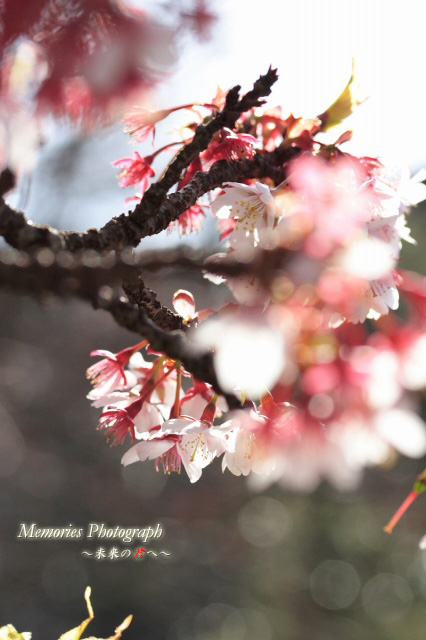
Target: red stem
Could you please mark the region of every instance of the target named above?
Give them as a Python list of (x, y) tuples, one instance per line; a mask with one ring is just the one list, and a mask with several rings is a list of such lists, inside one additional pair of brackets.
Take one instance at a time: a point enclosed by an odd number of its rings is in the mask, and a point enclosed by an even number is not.
[(391, 534), (395, 526), (407, 510), (415, 500), (419, 494), (417, 491), (412, 491), (407, 497), (398, 509), (388, 524), (384, 528), (384, 532)]

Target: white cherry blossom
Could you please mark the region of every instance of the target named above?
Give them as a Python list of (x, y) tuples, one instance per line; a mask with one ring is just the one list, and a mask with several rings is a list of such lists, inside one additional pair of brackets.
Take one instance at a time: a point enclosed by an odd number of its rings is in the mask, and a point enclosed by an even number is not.
[(190, 417), (181, 417), (165, 421), (159, 430), (150, 435), (149, 439), (139, 442), (126, 452), (122, 459), (122, 464), (126, 466), (137, 461), (156, 460), (157, 471), (161, 463), (165, 473), (180, 472), (182, 463), (191, 482), (196, 482), (201, 476), (203, 469), (212, 462), (215, 457), (222, 454), (225, 449), (224, 432), (214, 428), (210, 422), (196, 420)]
[(211, 206), (213, 213), (219, 218), (231, 218), (236, 221), (235, 227), (230, 236), (231, 247), (240, 247), (245, 244), (255, 246), (259, 243), (266, 230), (271, 230), (276, 222), (278, 214), (273, 192), (268, 186), (257, 182), (252, 187), (241, 183), (229, 182), (224, 190), (224, 194), (218, 196), (213, 202)]

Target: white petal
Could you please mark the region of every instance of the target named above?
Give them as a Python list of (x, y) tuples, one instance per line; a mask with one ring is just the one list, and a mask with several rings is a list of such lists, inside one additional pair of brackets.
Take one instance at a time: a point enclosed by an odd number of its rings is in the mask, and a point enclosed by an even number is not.
[(126, 452), (123, 456), (121, 462), (125, 466), (138, 461), (152, 460), (162, 455), (176, 444), (173, 440), (165, 439), (160, 439), (155, 439), (148, 441), (139, 442)]
[(199, 394), (195, 394), (192, 398), (182, 403), (181, 406), (182, 414), (189, 416), (197, 420), (199, 420), (208, 402)]
[(129, 368), (133, 370), (136, 369), (142, 369), (148, 368), (146, 369), (152, 368), (152, 363), (145, 360), (141, 352), (136, 352), (130, 357), (129, 364)]
[(137, 437), (147, 432), (151, 429), (160, 425), (163, 421), (163, 417), (157, 406), (147, 402), (145, 402), (142, 407), (141, 411), (135, 416), (134, 421), (135, 428)]
[(426, 431), (424, 422), (416, 414), (399, 408), (395, 408), (379, 414), (375, 421), (375, 425), (378, 432), (396, 449), (404, 455), (414, 458), (421, 458), (426, 452)]
[(210, 451), (207, 441), (203, 433), (197, 433), (199, 434), (184, 435), (179, 443), (177, 443), (177, 447), (182, 459), (183, 464), (191, 481), (194, 482), (201, 476), (201, 470), (213, 461), (215, 456), (215, 452)]
[(349, 245), (342, 254), (339, 261), (339, 265), (342, 270), (350, 275), (368, 280), (374, 280), (386, 276), (395, 265), (395, 260), (392, 255), (392, 247), (387, 243), (372, 237), (366, 237)]
[(235, 321), (232, 325), (227, 326), (217, 347), (215, 358), (215, 367), (221, 387), (229, 392), (239, 387), (252, 398), (260, 397), (266, 389), (270, 389), (277, 381), (284, 367), (284, 347), (282, 335), (262, 323), (247, 323)]
[(406, 185), (401, 195), (401, 199), (404, 204), (411, 206), (415, 206), (426, 199), (426, 185), (420, 182), (414, 182), (411, 180), (409, 184)]
[(238, 431), (234, 440), (234, 446), (233, 450), (225, 452), (224, 458), (226, 465), (234, 475), (242, 475), (246, 476), (251, 472), (256, 456), (256, 445), (253, 434)]
[(233, 206), (240, 197), (232, 190), (226, 190), (224, 194), (218, 196), (211, 204), (211, 209), (214, 215), (219, 218), (228, 218), (230, 213), (230, 207)]
[(414, 390), (418, 390), (426, 387), (426, 333), (416, 340), (411, 347), (404, 352), (402, 362), (401, 381), (406, 389)]
[(176, 435), (184, 433), (189, 429), (194, 428), (196, 432), (198, 432), (205, 428), (199, 421), (195, 421), (193, 417), (179, 417), (181, 418), (170, 419), (163, 423), (161, 430), (163, 434), (176, 434)]
[(94, 392), (97, 390), (93, 389), (87, 396), (88, 399), (93, 401), (92, 404), (93, 407), (100, 408), (108, 406), (113, 406), (117, 408), (124, 408), (131, 404), (136, 399), (134, 397), (130, 396), (128, 392), (121, 392), (117, 391), (104, 395), (100, 396)]

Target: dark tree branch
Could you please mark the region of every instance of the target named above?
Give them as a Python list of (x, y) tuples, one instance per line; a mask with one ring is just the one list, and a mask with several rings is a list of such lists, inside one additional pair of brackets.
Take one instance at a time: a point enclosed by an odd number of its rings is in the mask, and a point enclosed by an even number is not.
[(0, 174), (0, 197), (2, 197), (10, 190), (15, 187), (16, 183), (16, 179), (15, 175), (9, 167), (5, 167)]
[(148, 316), (160, 327), (165, 330), (185, 330), (186, 328), (182, 318), (160, 303), (155, 292), (146, 287), (140, 274), (141, 270), (154, 272), (166, 268), (189, 270), (227, 277), (254, 276), (268, 289), (273, 279), (285, 269), (295, 253), (287, 248), (279, 247), (274, 249), (257, 249), (250, 261), (238, 259), (238, 253), (218, 254), (214, 256), (192, 254), (179, 249), (147, 254), (132, 255), (125, 258), (112, 253), (106, 256), (101, 256), (89, 251), (76, 254), (61, 251), (57, 254), (46, 248), (39, 250), (32, 256), (24, 252), (8, 249), (0, 252), (0, 286), (9, 288), (15, 291), (29, 292), (36, 295), (49, 292), (64, 297), (71, 295), (82, 297), (88, 297), (103, 287), (117, 286), (124, 281), (123, 288), (130, 301), (144, 309)]
[(191, 181), (179, 192), (168, 195), (152, 217), (145, 217), (143, 223), (135, 223), (130, 214), (123, 214), (111, 220), (101, 230), (91, 229), (83, 233), (59, 231), (49, 226), (35, 224), (20, 211), (14, 209), (2, 200), (0, 206), (0, 233), (11, 246), (19, 250), (32, 251), (46, 246), (55, 252), (66, 250), (73, 252), (84, 250), (93, 250), (101, 252), (129, 247), (136, 247), (141, 239), (161, 232), (191, 206), (196, 203), (198, 198), (212, 190), (229, 182), (255, 178), (269, 177), (277, 184), (285, 178), (284, 164), (300, 153), (299, 149), (291, 147), (285, 151), (277, 151), (265, 154), (257, 153), (253, 160), (246, 160), (235, 162), (220, 161), (215, 163), (208, 172), (198, 172)]
[[(120, 262), (110, 269), (106, 267), (79, 265), (71, 268), (54, 263), (44, 266), (21, 254), (21, 262), (17, 253), (14, 264), (6, 264), (0, 260), (0, 285), (16, 292), (40, 296), (44, 294), (53, 294), (63, 297), (73, 296), (89, 302), (97, 309), (102, 309), (110, 313), (119, 325), (146, 338), (154, 349), (165, 354), (173, 360), (180, 360), (187, 371), (200, 380), (212, 385), (215, 391), (225, 397), (230, 408), (237, 408), (242, 405), (236, 397), (223, 391), (218, 383), (214, 368), (212, 352), (202, 350), (188, 340), (183, 332), (160, 327), (151, 319), (146, 311), (123, 296), (119, 296), (108, 284), (112, 284), (120, 276), (128, 277), (135, 274), (135, 265), (130, 265)], [(157, 309), (158, 315), (164, 322), (167, 310), (171, 317), (175, 315), (157, 302), (153, 291), (151, 296), (144, 294), (149, 298), (150, 312)], [(179, 315), (174, 321), (178, 324)], [(161, 308), (156, 307), (156, 301)]]
[[(154, 235), (164, 230), (203, 195), (229, 182), (269, 177), (277, 184), (285, 178), (286, 164), (301, 150), (292, 147), (285, 149), (279, 148), (272, 152), (257, 152), (253, 159), (234, 162), (220, 161), (214, 164), (208, 172), (198, 172), (185, 187), (176, 193), (168, 194), (172, 186), (179, 182), (183, 172), (208, 146), (214, 135), (224, 127), (233, 128), (242, 113), (263, 104), (261, 98), (270, 94), (271, 88), (277, 77), (276, 70), (269, 69), (268, 73), (258, 79), (251, 90), (240, 99), (239, 95), (240, 87), (236, 86), (228, 92), (224, 108), (208, 121), (198, 126), (192, 141), (183, 147), (165, 171), (161, 179), (150, 187), (134, 210), (114, 218), (99, 230), (91, 229), (83, 233), (59, 231), (48, 226), (34, 224), (21, 212), (15, 210), (0, 199), (0, 233), (10, 245), (20, 251), (0, 254), (0, 284), (18, 291), (39, 295), (46, 293), (62, 296), (72, 295), (88, 301), (95, 307), (108, 311), (120, 325), (147, 338), (153, 348), (175, 360), (179, 360), (194, 377), (209, 384), (226, 399), (230, 408), (240, 407), (241, 403), (234, 395), (225, 393), (220, 387), (215, 373), (213, 352), (201, 350), (186, 337), (182, 330), (186, 328), (182, 318), (160, 304), (155, 293), (146, 287), (139, 275), (139, 260), (126, 261), (125, 256), (101, 256), (107, 252), (137, 246), (143, 237)], [(211, 272), (226, 275), (246, 273), (252, 267), (241, 263), (231, 256), (223, 264), (211, 263), (207, 268)], [(13, 185), (14, 175), (5, 170), (0, 176), (0, 198)], [(120, 280), (125, 280), (124, 288), (129, 299), (116, 294), (113, 288)], [(256, 276), (267, 271), (261, 258), (254, 260)], [(283, 257), (277, 254), (272, 257), (272, 270), (280, 267)], [(200, 269), (207, 267), (203, 264), (190, 262), (185, 265)]]
[(239, 99), (239, 87), (235, 87), (228, 92), (224, 109), (216, 114), (209, 123), (198, 125), (193, 141), (185, 146), (168, 167), (162, 179), (149, 188), (141, 201), (132, 212), (115, 217), (99, 230), (91, 229), (83, 233), (58, 231), (52, 227), (36, 224), (27, 219), (25, 215), (2, 202), (0, 206), (0, 233), (10, 245), (18, 249), (29, 251), (45, 246), (56, 252), (65, 249), (72, 252), (89, 249), (104, 253), (110, 250), (120, 250), (127, 247), (136, 247), (142, 238), (159, 233), (197, 201), (200, 196), (228, 181), (236, 181), (251, 178), (269, 177), (277, 183), (284, 178), (283, 164), (300, 151), (292, 148), (270, 153), (257, 153), (254, 159), (240, 162), (219, 161), (206, 173), (198, 173), (190, 183), (178, 193), (167, 195), (168, 190), (179, 180), (182, 172), (208, 145), (215, 133), (224, 127), (233, 128), (241, 113), (261, 104), (260, 98), (269, 94), (277, 76), (276, 71), (270, 69), (267, 74), (259, 78), (251, 91)]
[(227, 182), (242, 181), (251, 178), (259, 178), (270, 177), (277, 185), (285, 179), (285, 171), (282, 165), (297, 155), (300, 151), (296, 148), (289, 148), (285, 152), (266, 154), (257, 153), (253, 160), (246, 160), (235, 162), (230, 162), (223, 160), (216, 162), (208, 172), (197, 172), (191, 181), (179, 192), (170, 194), (158, 209), (155, 216), (143, 219), (139, 232), (140, 238), (157, 234), (167, 228), (170, 223), (178, 219), (181, 214), (197, 202), (198, 198), (214, 189), (224, 186)]
[(147, 316), (154, 322), (156, 326), (164, 330), (172, 331), (177, 330), (183, 330), (186, 328), (182, 317), (170, 310), (160, 303), (155, 292), (145, 286), (141, 276), (140, 276), (122, 284), (123, 288), (131, 303), (135, 304), (146, 312)]
[(34, 223), (26, 217), (24, 213), (11, 207), (2, 200), (0, 203), (0, 233), (9, 245), (19, 250), (27, 251), (31, 251), (36, 248), (47, 247), (55, 251), (59, 251), (65, 248), (65, 243), (64, 243), (60, 232), (48, 226), (40, 225)]
[(119, 325), (138, 333), (147, 339), (154, 350), (164, 353), (173, 360), (179, 360), (187, 371), (191, 373), (194, 377), (211, 385), (215, 391), (225, 398), (230, 409), (241, 408), (241, 403), (234, 395), (224, 392), (218, 382), (214, 367), (214, 357), (212, 352), (201, 350), (188, 340), (181, 331), (166, 331), (158, 327), (148, 316), (145, 311), (130, 303), (122, 298), (116, 298), (112, 300), (101, 299), (93, 306), (109, 311)]
[(205, 272), (209, 274), (226, 277), (255, 276), (267, 287), (271, 284), (272, 279), (284, 271), (295, 254), (294, 251), (285, 247), (278, 247), (273, 249), (263, 249), (257, 248), (253, 253), (251, 260), (247, 261), (246, 257), (239, 259), (237, 251), (225, 254), (216, 254), (212, 256), (198, 257), (194, 258), (179, 250), (136, 256), (135, 263), (138, 267), (148, 271), (157, 271), (171, 266), (175, 269), (180, 268), (192, 271)]
[(202, 151), (206, 150), (214, 135), (224, 127), (233, 129), (241, 114), (264, 103), (259, 98), (267, 96), (271, 93), (271, 87), (278, 80), (277, 71), (270, 68), (267, 73), (259, 78), (255, 83), (252, 90), (239, 99), (239, 92), (241, 87), (237, 85), (228, 92), (223, 110), (218, 112), (208, 123), (198, 125), (193, 140), (180, 151), (165, 172), (161, 180), (151, 186), (144, 195), (141, 202), (131, 215), (138, 221), (139, 213), (148, 214), (151, 208), (159, 205), (169, 190), (180, 178), (183, 170), (188, 167), (191, 163)]

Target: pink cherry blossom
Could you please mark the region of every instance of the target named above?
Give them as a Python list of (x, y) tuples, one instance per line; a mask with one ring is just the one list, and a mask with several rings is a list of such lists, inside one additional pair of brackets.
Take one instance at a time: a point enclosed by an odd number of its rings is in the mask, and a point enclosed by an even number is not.
[(223, 128), (220, 133), (218, 144), (212, 148), (211, 155), (217, 160), (223, 159), (225, 160), (236, 161), (245, 158), (249, 159), (253, 157), (255, 152), (254, 145), (256, 145), (257, 141), (253, 136), (246, 134), (239, 134), (234, 132), (227, 128)]
[(124, 368), (134, 354), (146, 345), (146, 342), (142, 342), (132, 347), (129, 347), (115, 354), (111, 352), (103, 350), (96, 350), (91, 352), (90, 356), (104, 356), (103, 359), (88, 368), (87, 373), (88, 378), (96, 388), (94, 397), (98, 397), (106, 394), (114, 390), (127, 388), (128, 384), (127, 377)]
[(315, 257), (322, 257), (330, 253), (336, 245), (344, 245), (348, 240), (348, 235), (362, 228), (371, 218), (371, 204), (373, 196), (372, 191), (365, 186), (366, 180), (366, 175), (361, 164), (341, 158), (333, 163), (329, 163), (318, 157), (307, 154), (294, 161), (290, 169), (289, 184), (300, 198), (300, 206), (297, 214), (312, 225), (312, 232), (307, 241), (306, 250)]
[(150, 431), (159, 427), (160, 424), (169, 417), (171, 407), (158, 403), (151, 402), (151, 394), (149, 389), (139, 395), (130, 393), (120, 398), (111, 398), (105, 397), (104, 402), (114, 399), (114, 404), (108, 404), (100, 417), (98, 425), (98, 430), (106, 429), (108, 440), (112, 438), (112, 444), (122, 444), (128, 434), (132, 440), (139, 439), (147, 437)]
[(181, 289), (174, 293), (173, 300), (173, 306), (175, 310), (185, 321), (190, 322), (196, 318), (197, 316), (195, 309), (195, 301), (193, 295), (188, 291)]
[(195, 0), (193, 8), (191, 10), (183, 11), (181, 13), (182, 18), (189, 23), (192, 29), (201, 41), (208, 39), (212, 25), (216, 21), (217, 17), (208, 9), (206, 0)]
[(139, 185), (142, 195), (148, 187), (149, 183), (149, 179), (155, 175), (155, 173), (151, 167), (152, 156), (142, 158), (139, 153), (135, 151), (133, 158), (123, 158), (112, 163), (112, 166), (122, 168), (118, 175), (119, 185), (124, 188), (135, 185)]
[[(209, 354), (208, 383), (197, 379), (179, 363), (149, 346), (147, 360), (136, 352), (118, 369), (108, 363), (105, 387), (88, 395), (94, 406), (103, 408), (99, 424), (114, 444), (122, 444), (129, 434), (133, 444), (122, 460), (124, 465), (140, 460), (151, 460), (167, 474), (185, 469), (192, 483), (200, 478), (203, 468), (222, 455), (222, 468), (238, 476), (246, 476), (252, 486), (265, 487), (273, 483), (298, 491), (312, 491), (325, 480), (341, 491), (355, 488), (367, 466), (388, 464), (398, 453), (418, 459), (426, 452), (426, 427), (415, 411), (417, 401), (413, 392), (426, 386), (426, 283), (396, 270), (404, 241), (413, 242), (406, 220), (407, 209), (426, 195), (421, 175), (411, 179), (389, 169), (376, 159), (342, 153), (339, 146), (351, 138), (347, 130), (333, 144), (317, 140), (320, 119), (289, 116), (283, 120), (281, 109), (267, 111), (257, 107), (240, 115), (232, 129), (221, 128), (177, 177), (178, 192), (193, 180), (196, 186), (219, 160), (218, 168), (256, 157), (289, 157), (278, 170), (282, 182), (272, 189), (272, 175), (245, 183), (227, 182), (210, 205), (225, 243), (224, 253), (212, 255), (201, 265), (210, 281), (227, 286), (236, 299), (215, 310), (197, 311), (192, 293), (180, 288), (173, 297), (173, 306), (185, 324), (189, 352)], [(183, 234), (198, 230), (205, 215), (202, 205), (194, 200), (191, 207), (170, 224)], [(140, 114), (139, 122), (133, 121), (130, 134), (144, 137), (174, 109)], [(122, 184), (140, 184), (138, 164), (148, 164), (167, 145), (147, 158), (124, 159)], [(237, 270), (228, 277), (208, 274), (208, 269), (222, 260)], [(393, 312), (399, 306), (399, 290), (409, 305), (405, 327)], [(190, 121), (179, 144), (186, 150), (198, 125)], [(240, 409), (231, 411), (216, 389), (240, 403)], [(225, 103), (224, 93), (219, 92), (209, 113)]]
[(154, 142), (155, 132), (155, 125), (169, 115), (173, 110), (169, 110), (149, 111), (145, 109), (137, 107), (135, 107), (125, 115), (122, 122), (125, 124), (124, 132), (135, 138), (136, 141), (140, 143), (144, 142), (149, 135), (152, 134)]
[[(210, 385), (207, 384), (194, 379), (194, 386), (187, 390), (181, 401), (180, 408), (183, 415), (191, 416), (200, 420), (207, 404), (211, 401), (214, 396), (214, 392)], [(222, 414), (227, 412), (228, 408), (226, 401), (222, 396), (217, 400), (216, 407), (216, 416), (220, 418)]]
[(201, 230), (204, 218), (207, 217), (202, 205), (194, 205), (179, 216), (178, 220), (171, 223), (168, 228), (169, 233), (176, 227), (180, 236), (187, 235), (191, 233), (197, 233)]
[(135, 138), (136, 142), (143, 143), (151, 133), (153, 142), (155, 138), (155, 125), (173, 113), (180, 110), (188, 110), (195, 111), (193, 107), (198, 106), (216, 109), (215, 105), (203, 104), (194, 103), (155, 111), (150, 111), (140, 107), (134, 107), (124, 116), (123, 121), (125, 125), (124, 132)]

